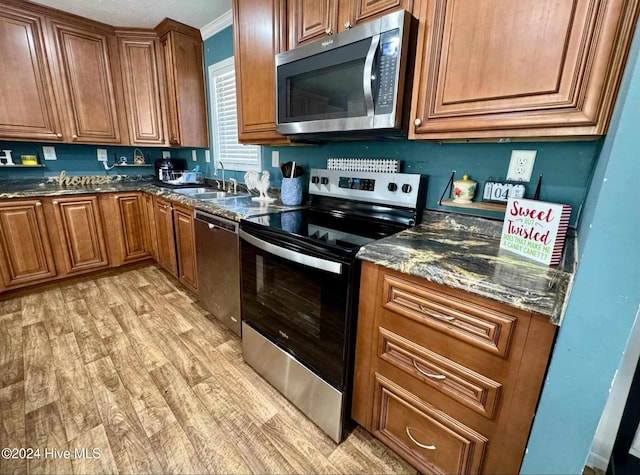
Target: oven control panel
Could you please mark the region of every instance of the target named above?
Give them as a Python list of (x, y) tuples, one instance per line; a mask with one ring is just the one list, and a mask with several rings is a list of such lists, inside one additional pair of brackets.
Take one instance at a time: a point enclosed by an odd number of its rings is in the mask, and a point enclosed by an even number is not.
[(311, 169), (309, 185), (309, 193), (317, 195), (358, 200), (376, 203), (412, 207), (416, 207), (421, 185), (423, 182), (421, 174), (390, 173), (318, 169)]

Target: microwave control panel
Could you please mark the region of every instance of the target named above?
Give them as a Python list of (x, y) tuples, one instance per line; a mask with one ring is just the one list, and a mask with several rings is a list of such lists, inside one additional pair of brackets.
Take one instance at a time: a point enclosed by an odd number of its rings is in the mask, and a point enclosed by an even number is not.
[(399, 30), (397, 29), (380, 34), (380, 46), (377, 61), (377, 98), (375, 102), (375, 114), (381, 114), (393, 112), (393, 108), (395, 96), (397, 70), (399, 59), (400, 40), (399, 35)]

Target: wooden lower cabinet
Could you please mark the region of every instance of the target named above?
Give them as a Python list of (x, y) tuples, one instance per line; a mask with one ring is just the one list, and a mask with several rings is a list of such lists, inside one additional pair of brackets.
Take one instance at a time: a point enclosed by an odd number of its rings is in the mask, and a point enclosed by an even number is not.
[(140, 192), (128, 192), (101, 195), (100, 199), (106, 223), (109, 223), (109, 234), (108, 245), (112, 265), (116, 266), (149, 258), (151, 254), (149, 245), (148, 228), (146, 220), (145, 205)]
[(27, 199), (25, 200), (8, 200), (0, 203), (0, 290), (16, 288), (52, 279), (57, 276), (55, 263), (41, 199)]
[(365, 262), (362, 267), (354, 378), (352, 418), (359, 423), (423, 473), (474, 474), (515, 473), (519, 471), (557, 327), (549, 323), (548, 318), (530, 313)]
[(178, 277), (181, 282), (192, 291), (197, 293), (198, 285), (196, 261), (194, 224), (193, 215), (193, 210), (194, 209), (176, 204), (173, 209), (173, 216), (178, 265)]
[(158, 264), (175, 277), (178, 277), (178, 270), (173, 219), (173, 207), (171, 202), (162, 198), (154, 197), (154, 213), (157, 244)]
[(60, 263), (61, 270), (64, 275), (76, 274), (105, 268), (110, 265), (98, 197), (94, 195), (83, 195), (81, 196), (49, 198), (45, 201), (48, 225), (52, 228), (52, 239), (56, 261)]

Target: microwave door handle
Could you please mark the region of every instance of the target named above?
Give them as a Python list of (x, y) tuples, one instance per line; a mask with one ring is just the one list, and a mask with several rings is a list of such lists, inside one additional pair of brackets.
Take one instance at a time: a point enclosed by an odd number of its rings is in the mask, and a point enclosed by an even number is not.
[(250, 244), (264, 251), (277, 256), (306, 266), (336, 274), (342, 274), (342, 264), (337, 262), (327, 260), (304, 254), (275, 245), (257, 238), (243, 230), (239, 230), (239, 236)]
[(380, 39), (380, 35), (376, 35), (372, 37), (371, 42), (365, 61), (363, 79), (363, 85), (365, 104), (367, 116), (374, 116), (374, 108), (372, 84), (375, 79), (373, 76), (373, 67)]

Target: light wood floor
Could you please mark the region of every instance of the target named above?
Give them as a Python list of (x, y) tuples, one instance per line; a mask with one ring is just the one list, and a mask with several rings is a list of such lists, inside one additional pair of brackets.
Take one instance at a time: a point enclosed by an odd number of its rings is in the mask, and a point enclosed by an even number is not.
[(0, 448), (40, 449), (39, 457), (23, 458), (30, 453), (18, 453), (18, 458), (0, 457), (0, 474), (19, 473), (69, 474), (104, 473), (415, 473), (414, 469), (362, 429), (358, 428), (338, 446), (242, 361), (240, 340), (218, 323), (209, 319), (191, 296), (155, 265), (149, 264), (94, 278), (84, 278), (38, 289), (0, 301)]

